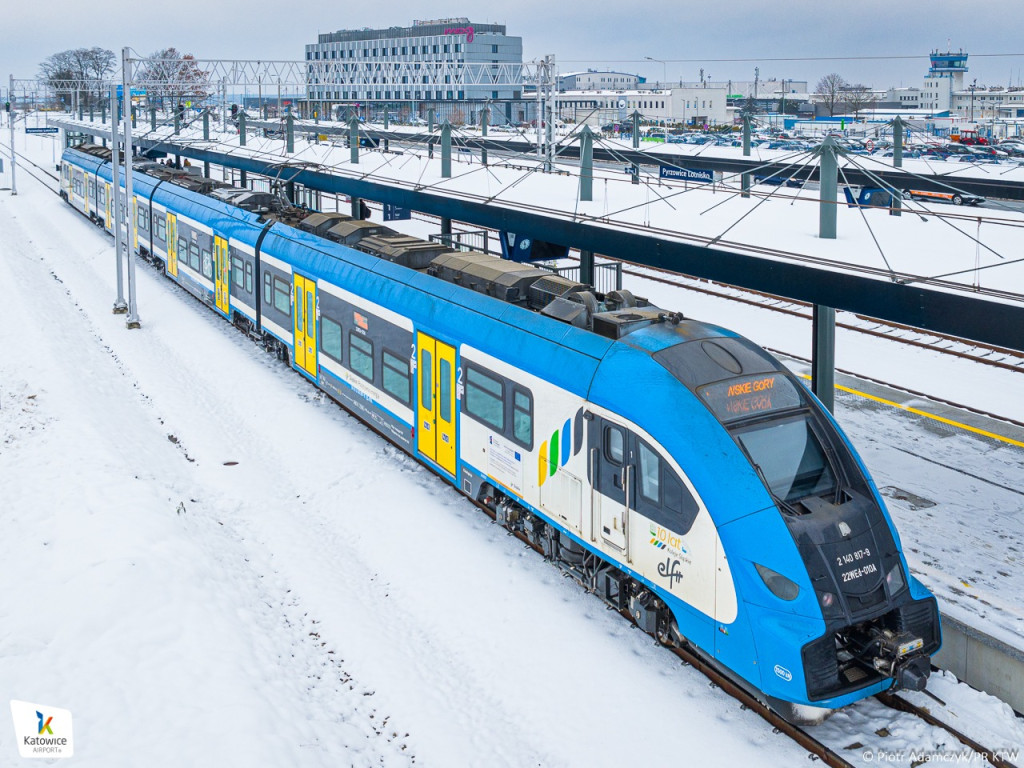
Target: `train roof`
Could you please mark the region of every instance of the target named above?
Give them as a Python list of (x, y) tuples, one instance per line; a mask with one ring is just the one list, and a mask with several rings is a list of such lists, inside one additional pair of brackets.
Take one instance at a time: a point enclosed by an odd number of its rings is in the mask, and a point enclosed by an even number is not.
[[(584, 286), (530, 265), (509, 262), (481, 253), (446, 250), (431, 261), (429, 270), (410, 268), (388, 260), (392, 253), (365, 252), (341, 242), (349, 232), (364, 231), (371, 245), (377, 245), (371, 235), (385, 227), (335, 214), (306, 213), (305, 223), (262, 216), (266, 209), (248, 210), (239, 207), (232, 187), (201, 191), (174, 170), (136, 162), (135, 193), (166, 206), (172, 202), (177, 211), (253, 248), (261, 230), (272, 222), (262, 248), (288, 261), (298, 273), (323, 279), (386, 307), (398, 307), (411, 317), (430, 318), (430, 324), (453, 339), (462, 337), (466, 327), (473, 326), (476, 347), (501, 349), (505, 357), (530, 369), (543, 358), (557, 385), (583, 394), (599, 363), (617, 340), (655, 359), (691, 391), (705, 383), (745, 373), (777, 369), (778, 364), (755, 345), (730, 331), (657, 308), (625, 291), (594, 295)], [(71, 150), (81, 164), (98, 172), (104, 164), (109, 176), (110, 149), (85, 144)], [(395, 253), (423, 252), (427, 242), (413, 239)]]

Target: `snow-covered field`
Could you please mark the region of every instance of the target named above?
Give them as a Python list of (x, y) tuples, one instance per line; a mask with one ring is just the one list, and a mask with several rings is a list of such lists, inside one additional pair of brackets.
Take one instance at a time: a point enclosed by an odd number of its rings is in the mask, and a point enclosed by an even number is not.
[[(95, 766), (352, 765), (518, 766), (707, 765), (797, 765), (807, 760), (800, 750), (568, 581), (410, 459), (389, 446), (177, 288), (141, 264), (137, 275), (142, 330), (130, 331), (109, 311), (114, 299), (112, 247), (108, 238), (22, 172), (17, 198), (0, 191), (0, 522), (0, 672), (0, 696), (68, 708), (75, 715), (76, 763)], [(932, 450), (927, 433), (852, 412), (839, 415), (861, 447), (878, 480), (925, 494), (946, 486), (927, 463), (891, 466), (893, 441), (911, 441), (919, 452)], [(1001, 498), (985, 485), (967, 483), (916, 529), (894, 508), (907, 545), (957, 536), (964, 521), (940, 522), (968, 502), (987, 509)], [(849, 727), (892, 750), (939, 747), (938, 736), (924, 728), (885, 731), (898, 715), (870, 710)], [(1013, 744), (1024, 740), (998, 704), (981, 698), (980, 714)], [(948, 461), (975, 461), (984, 472), (988, 452), (961, 441)], [(1004, 525), (1022, 540), (1021, 504), (1007, 495)], [(14, 762), (13, 730), (0, 725), (0, 765)], [(51, 157), (45, 138), (28, 137), (24, 146), (42, 163)], [(837, 720), (830, 737), (840, 749), (849, 734)], [(1018, 612), (1020, 590), (999, 593)], [(1006, 481), (1022, 487), (1019, 460)], [(941, 563), (956, 542), (932, 552)], [(711, 312), (686, 312), (736, 326)]]

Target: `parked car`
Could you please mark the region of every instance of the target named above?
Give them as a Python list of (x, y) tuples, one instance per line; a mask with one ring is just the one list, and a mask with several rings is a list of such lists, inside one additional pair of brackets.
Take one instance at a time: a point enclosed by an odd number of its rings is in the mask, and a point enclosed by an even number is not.
[(923, 200), (931, 202), (949, 202), (956, 206), (965, 205), (969, 205), (976, 206), (985, 202), (985, 198), (955, 191), (946, 191), (940, 192), (920, 190), (904, 190), (903, 194), (906, 198)]

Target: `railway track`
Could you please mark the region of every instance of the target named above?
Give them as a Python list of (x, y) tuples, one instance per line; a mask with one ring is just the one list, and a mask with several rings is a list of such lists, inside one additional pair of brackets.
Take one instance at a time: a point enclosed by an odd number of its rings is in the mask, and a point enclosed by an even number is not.
[[(882, 321), (856, 314), (842, 313), (846, 320), (837, 320), (836, 324), (839, 328), (928, 350), (1015, 372), (1024, 373), (1024, 353), (992, 345), (967, 341), (953, 336), (921, 330), (910, 326)], [(632, 265), (623, 269), (624, 274), (729, 300), (808, 320), (812, 318), (811, 304), (761, 292), (738, 288), (696, 278), (685, 278), (670, 272)]]
[[(784, 734), (808, 752), (809, 756), (819, 759), (832, 768), (855, 768), (856, 764), (851, 762), (832, 746), (824, 743), (803, 728), (793, 725), (762, 704), (750, 693), (689, 646), (663, 642), (666, 638), (655, 638), (658, 643), (663, 645), (685, 663), (705, 675), (713, 685), (720, 688), (739, 702), (742, 708), (751, 710), (768, 722), (777, 733)], [(966, 748), (982, 756), (995, 768), (1016, 768), (996, 751), (987, 749), (978, 742), (950, 727), (923, 709), (895, 695), (882, 695), (879, 699), (886, 706), (918, 718), (946, 732)], [(550, 561), (589, 592), (596, 591), (584, 582), (574, 570), (547, 554), (538, 541), (535, 528), (532, 537), (522, 530), (506, 526), (515, 537)], [(43, 177), (59, 183), (59, 178), (29, 159), (24, 158), (35, 170), (27, 173), (53, 193), (60, 194), (57, 188)], [(474, 502), (476, 506), (499, 525), (496, 512), (484, 504)], [(633, 617), (626, 610), (615, 608), (623, 617), (635, 624)], [(400, 446), (386, 435), (379, 433), (385, 439), (401, 450)], [(857, 738), (857, 734), (843, 734), (852, 738)]]
[[(969, 291), (973, 295), (1015, 302), (1024, 302), (1024, 295), (1014, 292), (990, 287), (972, 286), (965, 283), (864, 265), (840, 263), (830, 259), (716, 237), (697, 235), (645, 224), (639, 224), (603, 216), (585, 217), (571, 212), (559, 211), (531, 203), (502, 201), (502, 205), (514, 209), (577, 221), (585, 220), (594, 224), (641, 232), (648, 236), (653, 234), (661, 236), (667, 240), (687, 242), (700, 246), (721, 248), (741, 253), (746, 253), (778, 260), (809, 264), (834, 271), (864, 275), (888, 282), (915, 283), (957, 292)], [(493, 201), (494, 197), (485, 197), (446, 188), (444, 195), (476, 203)], [(392, 180), (395, 186), (416, 191), (430, 191), (429, 185), (397, 180)]]
[[(15, 154), (20, 159), (19, 168), (37, 180), (52, 192), (59, 195), (59, 178), (56, 174), (49, 171), (22, 153), (16, 151)], [(10, 145), (0, 141), (0, 146), (10, 152)], [(42, 176), (46, 176), (56, 184), (51, 184), (43, 180)], [(26, 163), (37, 170), (33, 171), (23, 165)]]

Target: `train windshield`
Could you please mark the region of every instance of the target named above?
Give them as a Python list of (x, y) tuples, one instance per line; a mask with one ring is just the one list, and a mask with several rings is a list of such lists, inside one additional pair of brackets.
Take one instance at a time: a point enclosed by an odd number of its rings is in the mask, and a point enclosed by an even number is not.
[(765, 421), (735, 430), (735, 436), (775, 496), (785, 502), (794, 502), (810, 496), (819, 496), (836, 492), (836, 477), (823, 447), (811, 424), (810, 416), (806, 413), (794, 417), (778, 420)]

